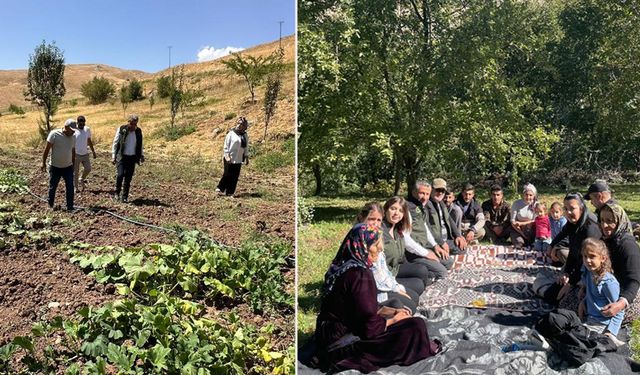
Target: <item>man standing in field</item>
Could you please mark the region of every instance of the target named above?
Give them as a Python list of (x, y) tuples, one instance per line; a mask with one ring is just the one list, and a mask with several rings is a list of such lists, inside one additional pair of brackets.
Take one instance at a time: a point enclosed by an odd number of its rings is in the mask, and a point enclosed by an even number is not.
[(114, 198), (127, 204), (129, 195), (130, 184), (135, 171), (135, 165), (144, 163), (142, 130), (137, 126), (138, 122), (138, 116), (133, 114), (128, 117), (128, 124), (123, 125), (118, 128), (115, 135), (112, 148), (112, 163), (117, 166), (116, 188)]
[(48, 194), (48, 205), (52, 210), (54, 206), (55, 196), (58, 184), (62, 177), (65, 182), (67, 211), (73, 211), (74, 190), (73, 183), (73, 168), (75, 156), (75, 142), (73, 126), (76, 122), (72, 119), (68, 119), (65, 123), (64, 128), (51, 131), (47, 138), (47, 144), (43, 153), (42, 166), (43, 173), (46, 169), (46, 162), (51, 150), (51, 156), (49, 164), (49, 172), (50, 176)]
[[(86, 124), (86, 119), (82, 115), (77, 117), (77, 128), (74, 135), (76, 141), (75, 146), (74, 179), (74, 184), (76, 193), (79, 193), (81, 189), (84, 190), (86, 183), (86, 179), (91, 170), (91, 163), (88, 151), (90, 147), (94, 160), (96, 157), (96, 152), (95, 152), (91, 137), (91, 129)], [(80, 165), (81, 163), (83, 166), (83, 170), (82, 177), (79, 177)]]

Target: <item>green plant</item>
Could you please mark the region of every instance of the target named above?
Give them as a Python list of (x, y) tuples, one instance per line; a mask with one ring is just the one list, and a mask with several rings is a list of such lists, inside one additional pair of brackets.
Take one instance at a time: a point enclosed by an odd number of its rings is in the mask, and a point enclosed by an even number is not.
[(8, 111), (11, 113), (18, 115), (24, 115), (25, 113), (25, 112), (24, 108), (23, 108), (12, 103), (11, 103), (8, 108)]
[(77, 106), (78, 102), (78, 99), (76, 98), (74, 98), (69, 101), (69, 104), (73, 107)]
[(93, 105), (103, 103), (113, 96), (115, 92), (115, 88), (113, 84), (107, 78), (95, 76), (90, 80), (82, 84), (81, 89), (81, 94), (87, 98), (89, 103)]
[(13, 169), (0, 169), (0, 192), (7, 193), (17, 193), (21, 194), (28, 191), (28, 185), (26, 180), (17, 170)]
[(27, 76), (27, 87), (24, 93), (26, 99), (37, 105), (43, 109), (44, 119), (40, 120), (39, 125), (41, 137), (42, 135), (44, 140), (51, 130), (51, 118), (57, 111), (59, 102), (66, 92), (64, 84), (64, 76), (65, 66), (63, 52), (53, 43), (48, 45), (44, 40), (35, 50), (33, 54), (29, 56), (29, 60)]
[(236, 117), (236, 113), (232, 112), (230, 112), (225, 114), (224, 119), (226, 121), (233, 119)]
[(314, 209), (305, 198), (298, 194), (297, 206), (298, 226), (304, 226), (312, 223), (313, 219)]
[(131, 100), (134, 101), (140, 100), (144, 99), (143, 90), (143, 86), (141, 82), (134, 78), (128, 84), (129, 91)]
[(157, 88), (157, 93), (160, 99), (161, 98), (167, 98), (170, 96), (171, 92), (171, 77), (167, 76), (163, 76), (158, 78), (156, 82)]
[(282, 309), (289, 310), (293, 307), (293, 298), (285, 290), (285, 280), (279, 269), (285, 263), (284, 258), (292, 251), (289, 247), (281, 243), (259, 245), (248, 242), (239, 249), (234, 249), (232, 257), (229, 250), (204, 237), (196, 231), (182, 233), (180, 244), (175, 246), (162, 244), (152, 245), (148, 249), (130, 248), (125, 249), (103, 248), (94, 248), (95, 255), (85, 253), (86, 244), (72, 243), (67, 249), (72, 262), (87, 270), (100, 282), (105, 283), (110, 282), (115, 283), (121, 293), (152, 296), (158, 292), (186, 297), (219, 298), (248, 302), (256, 312)]
[(194, 133), (197, 129), (195, 125), (188, 125), (184, 126), (175, 127), (167, 126), (160, 128), (156, 131), (154, 135), (157, 135), (163, 137), (168, 141), (174, 141), (184, 136)]

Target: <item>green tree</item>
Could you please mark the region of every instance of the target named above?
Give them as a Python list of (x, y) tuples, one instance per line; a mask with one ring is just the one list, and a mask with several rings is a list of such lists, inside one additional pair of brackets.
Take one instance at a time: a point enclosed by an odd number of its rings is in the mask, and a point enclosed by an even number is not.
[(48, 44), (44, 41), (40, 45), (36, 47), (34, 53), (29, 56), (27, 79), (27, 87), (24, 93), (26, 99), (42, 108), (45, 119), (40, 119), (39, 124), (40, 135), (44, 140), (51, 130), (51, 121), (52, 117), (57, 111), (59, 102), (66, 92), (64, 84), (64, 72), (65, 68), (63, 52), (54, 43)]
[(143, 88), (143, 86), (141, 82), (134, 78), (129, 83), (129, 90), (132, 102), (133, 101), (135, 101), (144, 99)]
[(92, 79), (86, 82), (81, 85), (81, 91), (82, 95), (88, 99), (89, 103), (94, 105), (106, 102), (108, 98), (114, 94), (115, 90), (114, 86), (107, 78), (101, 77), (93, 77)]
[(278, 68), (276, 55), (270, 55), (265, 57), (248, 55), (244, 57), (239, 53), (232, 53), (231, 58), (221, 62), (230, 69), (232, 73), (240, 76), (244, 79), (251, 94), (251, 101), (255, 103), (255, 93), (256, 87), (260, 85), (267, 75)]
[(156, 82), (157, 90), (158, 97), (162, 99), (167, 98), (170, 96), (171, 92), (171, 76), (163, 76), (158, 78)]
[(129, 104), (133, 101), (131, 92), (131, 88), (129, 84), (123, 83), (120, 88), (119, 92), (119, 96), (120, 102), (122, 106), (124, 115), (126, 115), (126, 110)]

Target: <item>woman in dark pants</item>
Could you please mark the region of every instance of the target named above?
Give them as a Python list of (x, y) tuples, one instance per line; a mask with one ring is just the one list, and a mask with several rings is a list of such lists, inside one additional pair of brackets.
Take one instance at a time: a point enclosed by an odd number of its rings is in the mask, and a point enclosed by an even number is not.
[(376, 301), (376, 285), (370, 268), (382, 248), (381, 233), (378, 227), (361, 224), (356, 224), (345, 238), (329, 269), (325, 275), (322, 303), (316, 324), (315, 338), (317, 345), (316, 355), (317, 363), (322, 370), (332, 373), (353, 369), (365, 373), (396, 364), (405, 366), (434, 355), (441, 351), (441, 344), (437, 341), (430, 341), (424, 319), (410, 317), (408, 312), (404, 309), (397, 310), (394, 315), (386, 318), (378, 314), (378, 305)]
[(217, 193), (229, 196), (233, 196), (235, 192), (240, 173), (242, 163), (248, 164), (248, 138), (246, 132), (248, 126), (248, 122), (245, 117), (240, 117), (237, 122), (235, 128), (230, 131), (225, 137), (223, 153), (224, 173), (216, 189)]
[(433, 279), (428, 269), (424, 264), (408, 262), (405, 255), (405, 244), (404, 235), (408, 233), (411, 229), (411, 223), (406, 199), (396, 196), (389, 199), (384, 206), (384, 216), (382, 228), (383, 232), (384, 251), (389, 269), (398, 282), (406, 288), (410, 289), (421, 295), (427, 285), (431, 284)]

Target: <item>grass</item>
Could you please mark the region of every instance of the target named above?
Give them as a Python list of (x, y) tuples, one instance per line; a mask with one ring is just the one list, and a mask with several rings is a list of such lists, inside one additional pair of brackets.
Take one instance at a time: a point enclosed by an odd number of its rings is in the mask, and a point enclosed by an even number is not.
[[(345, 197), (315, 197), (305, 198), (306, 203), (314, 208), (314, 217), (311, 224), (299, 228), (298, 235), (298, 345), (302, 346), (313, 333), (315, 329), (315, 322), (320, 306), (320, 291), (323, 281), (323, 277), (341, 242), (354, 221), (359, 209), (367, 202), (374, 200), (384, 203), (387, 197), (343, 196)], [(632, 221), (640, 221), (640, 197), (637, 193), (640, 189), (640, 185), (613, 185), (616, 200), (624, 207)], [(634, 359), (640, 359), (640, 320), (635, 322), (632, 329), (631, 342), (632, 351)], [(562, 201), (565, 193), (559, 190), (542, 188), (540, 195), (540, 199), (549, 205), (554, 201)], [(484, 191), (478, 191), (478, 200), (481, 202), (488, 199), (488, 193)], [(512, 202), (520, 197), (513, 194), (507, 194), (507, 201)], [(588, 203), (589, 209), (594, 208)]]

